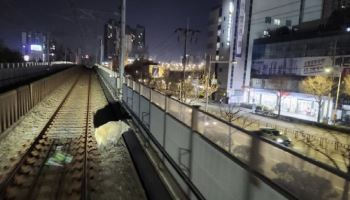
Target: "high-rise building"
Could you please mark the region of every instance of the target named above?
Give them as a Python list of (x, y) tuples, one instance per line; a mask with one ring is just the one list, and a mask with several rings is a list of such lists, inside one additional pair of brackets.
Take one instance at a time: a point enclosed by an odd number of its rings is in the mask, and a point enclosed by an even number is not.
[(244, 67), (246, 60), (246, 53), (248, 20), (250, 4), (250, 0), (223, 0), (221, 5), (213, 8), (210, 14), (209, 20), (207, 53), (211, 56), (211, 72), (214, 73), (220, 86), (219, 90), (216, 94), (216, 100), (227, 96), (230, 102), (239, 101), (243, 98), (243, 81)]
[(120, 24), (117, 20), (113, 19), (109, 19), (107, 23), (105, 24), (104, 29), (104, 60), (106, 61), (110, 61), (117, 56), (117, 50), (119, 49), (120, 39)]
[(146, 51), (146, 36), (145, 27), (140, 25), (136, 25), (135, 29), (129, 26), (127, 28), (127, 34), (131, 36), (132, 43), (132, 47), (130, 50), (129, 57), (136, 59), (138, 58), (142, 58), (146, 57), (147, 52)]
[(322, 6), (323, 8), (322, 0), (308, 0), (294, 1), (292, 2), (288, 0), (264, 0), (260, 1), (253, 1), (250, 22), (249, 27), (250, 27), (248, 52), (247, 59), (247, 64), (245, 69), (244, 84), (247, 89), (250, 84), (250, 80), (252, 61), (253, 44), (255, 39), (265, 37), (269, 37), (269, 31), (277, 29), (282, 27), (286, 27), (290, 29), (294, 26), (307, 22), (321, 19), (322, 15)]
[(46, 62), (47, 60), (49, 51), (48, 50), (48, 38), (46, 33), (38, 32), (22, 32), (22, 52), (25, 61), (34, 61), (39, 62), (41, 61)]
[[(275, 112), (285, 116), (303, 119), (313, 121), (320, 119), (330, 119), (330, 117), (336, 116), (338, 120), (349, 119), (350, 107), (349, 98), (341, 96), (338, 107), (335, 109), (335, 102), (328, 95), (334, 96), (334, 94), (327, 94), (322, 97), (322, 104), (316, 101), (314, 96), (309, 94), (304, 93), (300, 86), (300, 82), (309, 76), (326, 75), (326, 68), (332, 67), (334, 71), (339, 71), (339, 66), (349, 66), (350, 49), (348, 45), (350, 40), (349, 31), (347, 26), (348, 23), (345, 18), (343, 24), (336, 25), (330, 21), (325, 17), (325, 7), (332, 5), (340, 5), (335, 1), (330, 2), (318, 0), (305, 0), (295, 4), (285, 1), (279, 1), (267, 3), (262, 1), (254, 1), (252, 9), (252, 17), (250, 21), (250, 29), (248, 53), (246, 69), (245, 84), (248, 86), (245, 92), (245, 102), (252, 104), (261, 105), (269, 108)], [(346, 6), (332, 8), (331, 10), (344, 9), (339, 15), (348, 12)], [(327, 74), (337, 80), (340, 72), (332, 74)], [(343, 73), (349, 73), (347, 70)]]

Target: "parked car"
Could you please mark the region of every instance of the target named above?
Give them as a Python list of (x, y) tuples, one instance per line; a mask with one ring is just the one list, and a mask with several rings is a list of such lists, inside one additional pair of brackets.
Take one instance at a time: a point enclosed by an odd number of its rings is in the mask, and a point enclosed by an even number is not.
[(292, 146), (292, 142), (291, 141), (287, 136), (283, 134), (279, 131), (275, 129), (271, 128), (260, 128), (256, 133), (261, 137), (263, 137), (270, 140), (275, 142), (281, 145), (288, 146), (286, 147), (290, 147)]
[(266, 106), (258, 105), (257, 107), (256, 105), (255, 111), (254, 109), (255, 113), (267, 116), (271, 116), (274, 117), (277, 115), (274, 112), (274, 110), (267, 107)]

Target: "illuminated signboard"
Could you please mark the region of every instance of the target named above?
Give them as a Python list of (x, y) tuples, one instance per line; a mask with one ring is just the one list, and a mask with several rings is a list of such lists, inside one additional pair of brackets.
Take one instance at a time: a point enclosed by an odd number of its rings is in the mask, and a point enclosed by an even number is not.
[(149, 68), (149, 72), (151, 76), (151, 77), (156, 78), (160, 78), (164, 76), (164, 71), (165, 71), (164, 67), (162, 67), (155, 65), (150, 65)]
[(30, 45), (30, 49), (33, 51), (42, 51), (42, 46), (40, 45), (32, 44), (34, 45)]

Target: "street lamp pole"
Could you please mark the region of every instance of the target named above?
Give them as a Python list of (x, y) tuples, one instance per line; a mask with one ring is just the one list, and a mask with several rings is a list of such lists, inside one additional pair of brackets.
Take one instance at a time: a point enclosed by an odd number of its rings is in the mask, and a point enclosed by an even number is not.
[(336, 98), (334, 110), (334, 124), (335, 124), (337, 117), (337, 111), (339, 99), (340, 90), (342, 77), (343, 72), (344, 68), (342, 65), (340, 68), (338, 84), (337, 89)]
[(122, 0), (121, 13), (121, 30), (120, 49), (120, 57), (119, 62), (120, 60), (119, 67), (119, 79), (120, 77), (119, 83), (120, 81), (119, 90), (120, 97), (121, 99), (123, 83), (124, 75), (124, 62), (126, 50), (126, 40), (125, 35), (126, 17), (126, 0)]

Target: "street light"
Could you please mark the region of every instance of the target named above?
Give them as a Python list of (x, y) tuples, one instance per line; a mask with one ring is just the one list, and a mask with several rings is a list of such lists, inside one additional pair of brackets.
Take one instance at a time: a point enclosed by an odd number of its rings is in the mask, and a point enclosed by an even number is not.
[(341, 64), (341, 66), (339, 70), (339, 77), (337, 89), (336, 98), (334, 110), (333, 113), (334, 111), (333, 115), (334, 113), (334, 124), (335, 124), (337, 117), (337, 111), (339, 98), (341, 83), (342, 76), (344, 68)]
[(332, 67), (328, 67), (326, 68), (325, 69), (325, 73), (329, 74), (332, 73), (332, 88), (328, 95), (328, 100), (327, 111), (326, 115), (327, 123), (329, 123), (329, 113), (332, 96), (331, 95), (333, 87), (334, 76), (333, 69)]
[(325, 72), (328, 73), (332, 72), (332, 68), (328, 67), (329, 68), (325, 68)]
[[(345, 67), (343, 66), (344, 58), (342, 58), (342, 62), (339, 68), (339, 75), (337, 87), (336, 98), (335, 102), (335, 106), (333, 110), (333, 123), (335, 124), (337, 117), (337, 110), (339, 102), (340, 90), (341, 86), (342, 76), (344, 69), (348, 68), (350, 67)], [(333, 71), (333, 68), (326, 68), (325, 71), (327, 73), (329, 73)], [(332, 83), (334, 79), (334, 73), (332, 76)], [(329, 106), (330, 102), (328, 105), (327, 114), (328, 115)], [(330, 96), (329, 94), (329, 98), (330, 100)]]

